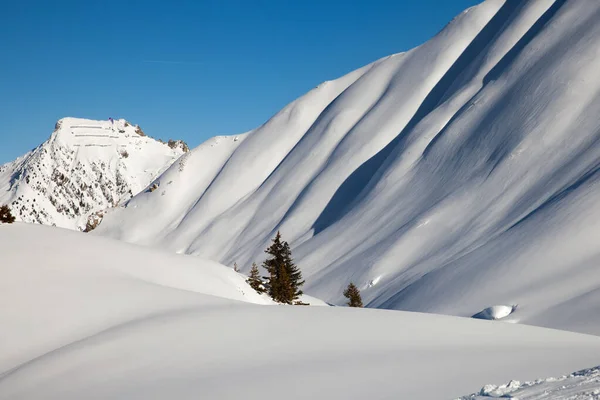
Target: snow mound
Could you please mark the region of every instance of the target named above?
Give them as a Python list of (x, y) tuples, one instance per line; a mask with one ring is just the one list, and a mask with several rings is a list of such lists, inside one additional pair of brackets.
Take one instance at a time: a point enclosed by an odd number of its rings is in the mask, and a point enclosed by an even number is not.
[[(193, 257), (172, 254), (62, 229), (30, 224), (16, 223), (11, 225), (0, 225), (0, 252), (2, 256), (0, 267), (0, 298), (8, 305), (1, 314), (0, 323), (4, 330), (0, 346), (0, 372), (7, 369), (6, 363), (19, 363), (81, 337), (85, 337), (133, 318), (140, 318), (176, 308), (219, 302), (211, 297), (267, 304), (273, 304), (267, 295), (259, 295), (245, 283), (246, 277), (218, 263)], [(54, 334), (42, 327), (52, 325)], [(14, 335), (5, 336), (7, 326)]]
[(123, 119), (112, 121), (99, 121), (75, 118), (63, 118), (56, 123), (55, 129), (48, 140), (30, 152), (14, 161), (0, 166), (0, 204), (8, 204), (17, 220), (82, 230), (98, 225), (99, 221), (89, 221), (90, 215), (94, 220), (107, 208), (114, 207), (129, 199), (143, 189), (188, 149), (184, 142), (172, 140), (165, 144), (146, 136), (140, 128)]
[(289, 399), (427, 399), (453, 398), (484, 382), (504, 381), (515, 375), (526, 379), (563, 374), (595, 364), (600, 353), (600, 338), (521, 325), (485, 323), (477, 320), (428, 314), (335, 307), (263, 306), (269, 302), (246, 285), (244, 277), (221, 265), (194, 257), (176, 255), (57, 228), (17, 223), (0, 226), (0, 303), (0, 379), (0, 400), (151, 399), (281, 399), (281, 392)]
[(513, 313), (517, 309), (517, 305), (510, 306), (504, 305), (497, 305), (495, 306), (489, 307), (472, 316), (472, 318), (490, 320), (497, 320), (502, 319), (508, 316)]
[(483, 400), (489, 398), (508, 398), (534, 400), (595, 400), (600, 399), (600, 367), (596, 367), (577, 372), (570, 375), (557, 378), (549, 378), (521, 383), (518, 381), (511, 381), (507, 384), (498, 386), (494, 385), (486, 385), (477, 393), (459, 398), (456, 400)]

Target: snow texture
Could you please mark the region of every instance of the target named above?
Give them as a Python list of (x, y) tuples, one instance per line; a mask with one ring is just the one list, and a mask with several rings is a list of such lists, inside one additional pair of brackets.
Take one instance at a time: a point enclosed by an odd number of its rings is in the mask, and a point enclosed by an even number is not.
[(307, 282), (305, 291), (332, 304), (344, 304), (343, 290), (351, 280), (362, 290), (363, 300), (370, 307), (470, 316), (496, 304), (519, 304), (519, 308), (503, 320), (600, 334), (600, 248), (596, 240), (600, 231), (600, 118), (600, 23), (600, 2), (589, 0), (489, 0), (460, 14), (430, 41), (410, 51), (386, 57), (338, 79), (321, 84), (292, 103), (255, 130), (243, 135), (213, 138), (185, 155), (160, 176), (161, 188), (135, 196), (125, 207), (112, 210), (97, 230), (97, 234), (199, 256), (231, 265), (234, 261), (247, 273), (253, 261), (262, 262), (264, 250), (278, 229), (289, 243)]
[(580, 371), (567, 376), (563, 376), (559, 378), (553, 378), (541, 379), (529, 382), (510, 381), (508, 384), (498, 386), (494, 385), (486, 385), (477, 393), (462, 397), (456, 400), (483, 400), (491, 398), (510, 398), (524, 400), (600, 400), (600, 367)]
[(58, 121), (54, 131), (48, 140), (27, 154), (10, 163), (0, 166), (0, 204), (8, 204), (14, 216), (20, 221), (84, 230), (89, 218), (92, 227), (100, 221), (105, 209), (117, 206), (142, 190), (159, 174), (172, 164), (187, 148), (184, 142), (174, 141), (165, 144), (146, 136), (139, 127), (132, 125), (125, 120), (99, 121), (71, 118), (65, 118)]
[(541, 376), (557, 376), (597, 364), (600, 347), (600, 337), (526, 326), (428, 314), (335, 307), (273, 306), (246, 285), (243, 277), (227, 267), (193, 257), (173, 254), (62, 229), (28, 224), (0, 225), (0, 303), (0, 345), (0, 400), (40, 399), (55, 400), (243, 399), (256, 400), (281, 399), (281, 392), (288, 399), (430, 399), (455, 398), (486, 382), (503, 382), (517, 376), (531, 380)]

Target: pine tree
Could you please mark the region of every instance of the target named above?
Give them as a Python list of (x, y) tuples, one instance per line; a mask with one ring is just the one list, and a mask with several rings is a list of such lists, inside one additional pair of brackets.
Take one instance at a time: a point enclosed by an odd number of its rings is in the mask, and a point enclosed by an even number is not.
[(351, 282), (348, 286), (343, 293), (344, 296), (349, 299), (348, 303), (346, 304), (350, 307), (358, 307), (362, 308), (363, 306), (362, 300), (359, 289)]
[(303, 294), (300, 288), (304, 283), (300, 270), (294, 263), (291, 255), (291, 251), (288, 243), (282, 240), (280, 232), (277, 232), (276, 237), (272, 240), (272, 244), (265, 252), (271, 256), (263, 262), (263, 266), (267, 271), (270, 276), (264, 277), (267, 281), (266, 285), (269, 295), (276, 301), (282, 303), (291, 304)]
[(300, 288), (305, 282), (302, 278), (302, 273), (293, 261), (290, 248), (288, 243), (284, 241), (283, 244), (283, 248), (285, 272), (285, 279), (284, 284), (285, 292), (284, 292), (286, 303), (290, 304), (304, 293)]
[(15, 218), (12, 214), (9, 207), (7, 205), (3, 205), (1, 206), (0, 207), (0, 223), (11, 223), (15, 222)]
[(263, 266), (269, 275), (264, 277), (268, 294), (277, 302), (280, 297), (280, 280), (279, 278), (280, 272), (278, 267), (283, 263), (282, 253), (283, 247), (280, 233), (278, 232), (271, 245), (265, 252), (272, 256), (263, 262)]
[(239, 268), (236, 262), (234, 262), (233, 268), (235, 272), (239, 272)]
[(246, 281), (253, 289), (259, 293), (259, 294), (264, 292), (263, 282), (260, 278), (258, 267), (255, 262), (254, 264), (253, 262), (249, 277)]

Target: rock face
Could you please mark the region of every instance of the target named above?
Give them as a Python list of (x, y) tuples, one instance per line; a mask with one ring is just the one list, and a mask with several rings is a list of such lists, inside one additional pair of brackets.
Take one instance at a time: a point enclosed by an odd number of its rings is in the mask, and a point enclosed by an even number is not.
[(58, 121), (49, 139), (38, 147), (14, 161), (0, 166), (0, 204), (7, 204), (17, 220), (82, 230), (89, 229), (88, 217), (93, 216), (96, 226), (98, 217), (104, 209), (115, 207), (139, 192), (183, 154), (187, 146), (179, 140), (173, 145), (162, 143), (143, 134), (139, 126), (133, 125), (124, 120), (100, 121), (72, 118), (65, 118)]

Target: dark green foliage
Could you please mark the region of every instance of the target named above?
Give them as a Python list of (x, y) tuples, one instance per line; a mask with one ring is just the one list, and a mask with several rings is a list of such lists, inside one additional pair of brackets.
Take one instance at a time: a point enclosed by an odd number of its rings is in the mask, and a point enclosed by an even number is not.
[(304, 293), (299, 289), (304, 283), (301, 272), (298, 267), (294, 264), (288, 243), (281, 239), (281, 234), (278, 232), (271, 245), (265, 252), (271, 256), (263, 262), (263, 266), (267, 271), (269, 276), (264, 278), (267, 280), (266, 288), (269, 294), (275, 301), (287, 304), (291, 304), (300, 297)]
[(8, 206), (7, 205), (3, 205), (1, 206), (0, 207), (0, 223), (11, 223), (15, 222), (15, 218), (12, 214)]
[(250, 273), (248, 278), (246, 281), (252, 288), (260, 294), (265, 292), (263, 283), (261, 279), (260, 278), (258, 267), (254, 262), (250, 271)]
[(346, 304), (350, 307), (358, 307), (362, 308), (363, 306), (362, 300), (359, 289), (351, 282), (348, 286), (343, 293), (344, 296), (349, 299), (348, 303)]

